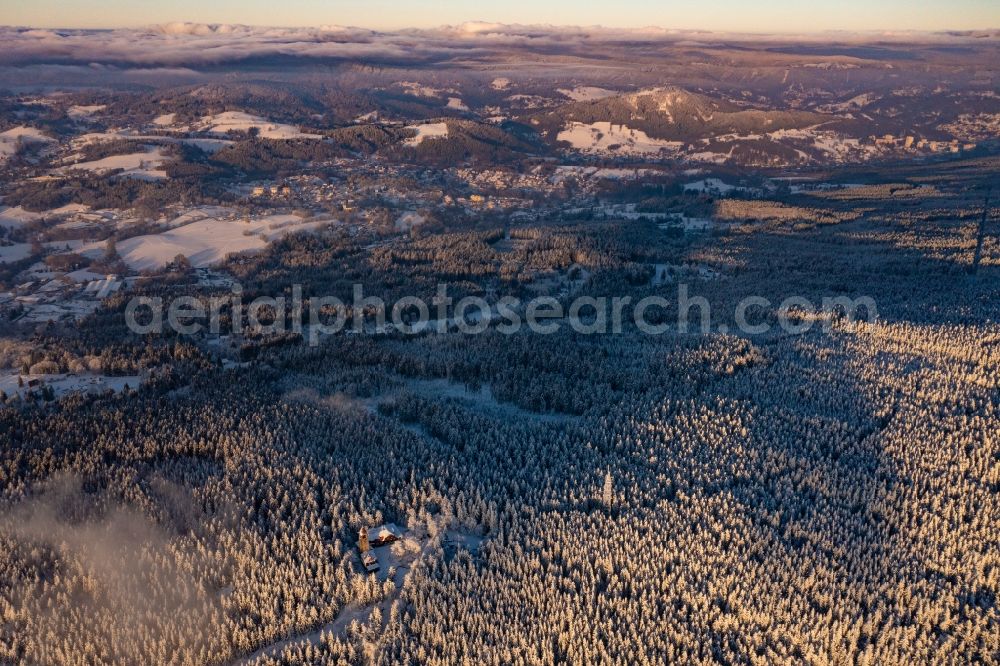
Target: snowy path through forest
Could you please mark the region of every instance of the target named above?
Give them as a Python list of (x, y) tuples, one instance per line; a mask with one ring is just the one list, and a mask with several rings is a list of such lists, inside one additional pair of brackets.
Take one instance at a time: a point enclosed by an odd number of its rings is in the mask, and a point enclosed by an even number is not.
[[(381, 571), (388, 572), (389, 567), (395, 567), (393, 578), (394, 586), (392, 592), (382, 601), (371, 604), (360, 604), (352, 603), (343, 608), (334, 620), (310, 631), (294, 635), (262, 647), (251, 654), (233, 662), (234, 666), (249, 666), (261, 658), (278, 656), (287, 646), (304, 643), (319, 644), (324, 634), (331, 634), (339, 638), (345, 638), (348, 629), (355, 620), (362, 625), (368, 624), (372, 611), (377, 607), (381, 610), (381, 625), (376, 629), (380, 633), (389, 620), (391, 607), (399, 597), (402, 590), (407, 581), (409, 571), (426, 558), (438, 541), (426, 535), (417, 537), (408, 531), (401, 543), (419, 544), (417, 554), (407, 553), (400, 557), (390, 553), (391, 547), (376, 548)], [(443, 543), (463, 547), (473, 552), (477, 551), (482, 541), (481, 537), (466, 532), (447, 531), (442, 536)]]

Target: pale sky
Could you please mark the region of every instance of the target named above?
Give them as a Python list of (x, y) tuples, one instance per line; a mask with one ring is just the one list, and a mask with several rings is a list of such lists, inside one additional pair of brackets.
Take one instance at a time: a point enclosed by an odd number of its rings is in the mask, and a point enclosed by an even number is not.
[(498, 0), (494, 2), (463, 0), (219, 0), (0, 0), (0, 24), (42, 27), (130, 27), (177, 21), (278, 26), (344, 25), (382, 29), (433, 27), (475, 20), (506, 23), (630, 27), (657, 26), (667, 28), (757, 32), (792, 32), (838, 30), (934, 30), (1000, 28), (1000, 0), (624, 0)]

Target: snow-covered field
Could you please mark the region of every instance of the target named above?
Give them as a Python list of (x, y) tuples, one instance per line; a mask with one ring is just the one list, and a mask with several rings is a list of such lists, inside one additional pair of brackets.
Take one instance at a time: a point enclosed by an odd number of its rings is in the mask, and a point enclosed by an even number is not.
[(0, 207), (0, 228), (10, 229), (19, 227), (25, 224), (39, 219), (42, 216), (38, 213), (27, 211), (20, 207)]
[(541, 108), (554, 105), (553, 101), (547, 98), (536, 95), (517, 94), (506, 97), (506, 101), (513, 107), (529, 109), (534, 108)]
[(204, 117), (194, 129), (214, 134), (224, 134), (230, 130), (247, 131), (253, 128), (257, 128), (260, 137), (268, 139), (322, 139), (321, 135), (303, 133), (299, 128), (291, 125), (272, 122), (264, 118), (243, 112), (232, 111)]
[[(15, 243), (15, 244), (4, 246), (0, 246), (0, 264), (8, 262), (15, 262), (26, 258), (31, 255), (32, 243)], [(62, 241), (51, 241), (43, 243), (43, 246), (56, 251), (74, 251), (82, 246), (82, 241), (76, 240), (64, 240)]]
[(47, 136), (40, 129), (28, 127), (21, 126), (12, 128), (0, 133), (0, 160), (4, 160), (16, 153), (19, 144), (46, 143), (53, 143), (55, 140)]
[(397, 84), (409, 94), (420, 97), (440, 97), (449, 92), (453, 93), (457, 91), (439, 89), (416, 82), (404, 81)]
[(93, 313), (99, 305), (99, 301), (95, 299), (88, 299), (78, 298), (67, 301), (27, 305), (27, 312), (23, 317), (17, 320), (19, 324), (40, 324), (52, 321), (59, 321), (67, 319), (72, 319), (78, 321)]
[(208, 138), (185, 138), (178, 142), (196, 147), (208, 154), (213, 154), (226, 147), (234, 144), (231, 140)]
[(420, 145), (424, 140), (428, 139), (447, 138), (449, 133), (447, 124), (443, 122), (433, 123), (407, 126), (407, 129), (411, 129), (417, 131), (417, 135), (406, 140), (403, 144), (412, 147)]
[(96, 132), (83, 134), (72, 140), (71, 145), (77, 149), (86, 144), (114, 141), (122, 139), (139, 142), (144, 141), (175, 144), (180, 143), (196, 146), (207, 153), (214, 153), (223, 148), (232, 145), (234, 141), (220, 138), (164, 136), (138, 133), (129, 129), (121, 129), (107, 132)]
[(27, 243), (17, 243), (10, 245), (0, 245), (0, 264), (20, 261), (30, 256), (31, 250), (31, 245)]
[(685, 184), (683, 188), (685, 192), (691, 191), (701, 193), (728, 194), (740, 188), (728, 184), (717, 178), (709, 178)]
[(700, 151), (685, 155), (685, 159), (690, 162), (697, 162), (715, 164), (723, 164), (728, 161), (731, 156), (730, 153), (720, 153), (709, 151)]
[(170, 113), (168, 114), (163, 114), (153, 119), (152, 123), (157, 126), (165, 127), (174, 124), (176, 116), (176, 113)]
[(167, 178), (166, 172), (161, 167), (167, 158), (159, 147), (147, 147), (145, 151), (121, 155), (115, 155), (89, 162), (77, 163), (60, 168), (62, 172), (72, 169), (91, 171), (99, 174), (119, 169), (123, 170), (120, 176), (149, 180), (161, 180)]
[(450, 97), (446, 106), (450, 109), (464, 111), (469, 111), (469, 107), (465, 105), (461, 98), (457, 97)]
[(691, 218), (684, 215), (676, 215), (675, 213), (669, 222), (659, 223), (658, 228), (665, 230), (680, 228), (685, 232), (708, 231), (718, 225), (715, 221), (709, 218)]
[(683, 143), (650, 138), (644, 131), (630, 128), (624, 125), (614, 125), (609, 122), (602, 121), (589, 124), (574, 122), (558, 134), (557, 139), (570, 143), (573, 149), (584, 152), (626, 154), (656, 154), (662, 151), (677, 151), (682, 147)]
[[(89, 392), (102, 393), (108, 390), (120, 393), (126, 385), (133, 389), (137, 389), (141, 383), (141, 378), (137, 376), (109, 376), (94, 374), (80, 374), (22, 375), (19, 372), (0, 376), (0, 390), (9, 396), (22, 395), (32, 390), (37, 392), (44, 386), (51, 387), (56, 395), (60, 396), (74, 392)], [(35, 386), (29, 386), (29, 382), (36, 382)], [(19, 387), (19, 377), (23, 385)]]
[[(118, 253), (130, 269), (138, 271), (153, 271), (161, 269), (178, 255), (184, 255), (195, 268), (203, 268), (222, 262), (229, 254), (260, 251), (272, 241), (292, 232), (311, 230), (328, 223), (329, 219), (307, 220), (295, 215), (270, 215), (249, 220), (205, 218), (175, 227), (161, 233), (130, 238), (116, 244)], [(95, 258), (103, 255), (105, 243), (93, 243), (82, 248), (81, 253), (85, 256)]]
[(106, 105), (100, 104), (102, 105), (75, 105), (68, 108), (67, 115), (71, 118), (78, 120), (87, 119), (98, 113), (106, 108)]
[(231, 216), (232, 210), (222, 206), (206, 205), (186, 209), (171, 218), (161, 218), (160, 223), (172, 228), (178, 227), (198, 221), (215, 218), (225, 218)]
[(572, 89), (557, 89), (558, 92), (574, 101), (593, 101), (617, 95), (619, 91), (615, 91), (593, 86), (577, 86)]

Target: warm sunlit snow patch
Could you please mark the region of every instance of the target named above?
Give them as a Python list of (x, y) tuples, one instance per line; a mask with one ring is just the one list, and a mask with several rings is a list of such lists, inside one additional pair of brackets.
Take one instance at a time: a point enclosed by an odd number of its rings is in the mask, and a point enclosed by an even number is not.
[(421, 84), (422, 83), (407, 81), (397, 83), (409, 94), (420, 97), (440, 97), (446, 91)]
[(85, 119), (90, 117), (105, 109), (106, 105), (75, 105), (70, 107), (67, 111), (68, 116), (74, 119)]
[(53, 143), (55, 140), (47, 136), (39, 129), (28, 127), (21, 126), (12, 128), (0, 133), (0, 160), (3, 160), (15, 154), (19, 145), (35, 143)]
[(129, 130), (113, 130), (106, 132), (90, 132), (79, 135), (71, 139), (70, 146), (77, 149), (83, 146), (96, 143), (107, 142), (123, 139), (132, 140), (142, 138)]
[(669, 141), (651, 138), (643, 131), (603, 121), (589, 124), (574, 122), (558, 134), (557, 140), (568, 142), (573, 149), (585, 152), (611, 152), (619, 154), (655, 154), (665, 150), (676, 151), (683, 145), (681, 142)]
[(42, 216), (38, 213), (27, 211), (20, 207), (4, 207), (0, 206), (0, 228), (10, 229), (19, 227), (27, 223), (35, 221)]
[[(132, 270), (158, 270), (180, 255), (184, 255), (196, 269), (218, 264), (231, 254), (263, 250), (270, 242), (293, 232), (311, 230), (330, 222), (330, 220), (306, 220), (296, 215), (271, 215), (248, 220), (205, 218), (160, 233), (135, 237), (119, 242), (116, 249), (123, 260)], [(104, 250), (104, 243), (96, 243), (84, 248), (81, 252), (86, 256), (99, 256)]]
[(115, 130), (107, 132), (99, 132), (83, 134), (73, 139), (71, 145), (75, 148), (94, 143), (108, 142), (122, 139), (137, 142), (147, 141), (162, 143), (180, 143), (194, 146), (209, 154), (214, 153), (223, 148), (231, 145), (235, 142), (228, 139), (200, 137), (168, 136), (154, 135), (137, 133), (130, 130)]
[(49, 216), (58, 216), (85, 213), (89, 210), (88, 206), (77, 203), (71, 203), (60, 207), (38, 212), (28, 211), (19, 206), (15, 207), (0, 206), (0, 228), (16, 228)]
[(163, 127), (169, 126), (174, 124), (176, 113), (169, 113), (158, 116), (152, 120), (152, 124)]
[(729, 153), (721, 153), (710, 151), (699, 151), (685, 155), (685, 159), (690, 162), (700, 162), (716, 164), (725, 164), (731, 157)]
[(440, 122), (409, 126), (407, 129), (417, 130), (417, 135), (406, 140), (403, 144), (412, 147), (420, 145), (424, 140), (429, 139), (447, 138), (449, 133), (447, 123)]
[(321, 139), (321, 135), (303, 133), (299, 128), (291, 125), (271, 122), (264, 118), (243, 112), (230, 111), (203, 118), (198, 128), (203, 131), (215, 134), (224, 134), (232, 130), (239, 131), (248, 131), (252, 128), (257, 128), (260, 138), (273, 139), (300, 139), (304, 138)]
[(512, 107), (529, 109), (532, 108), (540, 108), (553, 105), (550, 99), (536, 95), (515, 94), (507, 97), (506, 100)]
[(446, 108), (464, 111), (468, 111), (469, 107), (465, 105), (461, 98), (457, 97), (450, 97)]
[(727, 194), (737, 189), (736, 187), (728, 184), (717, 178), (709, 178), (690, 183), (684, 185), (684, 192), (690, 191), (704, 193)]
[(572, 89), (557, 89), (558, 92), (574, 101), (593, 101), (617, 95), (617, 91), (610, 90), (593, 86), (577, 86)]
[(167, 177), (166, 172), (161, 168), (166, 157), (160, 148), (149, 147), (145, 151), (121, 155), (115, 155), (93, 161), (73, 164), (59, 169), (63, 171), (73, 169), (91, 171), (99, 174), (122, 169), (121, 176), (148, 180), (161, 180)]

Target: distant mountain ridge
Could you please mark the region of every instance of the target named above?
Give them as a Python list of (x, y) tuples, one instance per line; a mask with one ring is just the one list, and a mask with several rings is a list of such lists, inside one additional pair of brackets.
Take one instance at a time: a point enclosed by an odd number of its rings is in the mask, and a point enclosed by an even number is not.
[(587, 124), (605, 122), (640, 130), (653, 139), (688, 142), (734, 134), (743, 136), (768, 133), (780, 130), (802, 129), (835, 120), (836, 116), (804, 111), (747, 109), (731, 103), (675, 87), (662, 87), (619, 95), (591, 101), (572, 102), (552, 110), (531, 116), (530, 122), (546, 136), (552, 137), (572, 123)]

